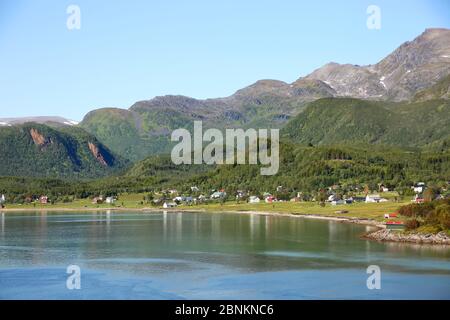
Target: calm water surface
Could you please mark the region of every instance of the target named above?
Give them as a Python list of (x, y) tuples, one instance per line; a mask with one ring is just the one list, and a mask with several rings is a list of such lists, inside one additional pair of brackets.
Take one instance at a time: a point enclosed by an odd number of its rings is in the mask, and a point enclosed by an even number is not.
[[(300, 218), (239, 214), (209, 213), (135, 213), (99, 212), (95, 213), (2, 213), (0, 219), (0, 299), (407, 299), (450, 299), (450, 249), (446, 247), (374, 242), (360, 239), (360, 235), (369, 229), (364, 226)], [(81, 269), (81, 290), (68, 290), (66, 286), (67, 275), (66, 268), (70, 265), (78, 265)], [(368, 290), (366, 283), (368, 276), (365, 269), (370, 265), (378, 265), (381, 269), (381, 290)]]

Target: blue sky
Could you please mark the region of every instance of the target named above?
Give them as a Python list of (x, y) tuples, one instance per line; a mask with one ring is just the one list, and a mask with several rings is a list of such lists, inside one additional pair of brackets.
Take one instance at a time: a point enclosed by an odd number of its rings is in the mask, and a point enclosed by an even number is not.
[[(128, 108), (136, 101), (167, 94), (180, 94), (198, 98), (227, 96), (259, 79), (275, 79), (291, 82), (330, 61), (363, 65), (375, 63), (406, 41), (411, 40), (429, 27), (450, 27), (450, 0), (387, 1), (373, 0), (320, 1), (280, 0), (273, 1), (259, 0), (255, 1), (233, 0), (222, 1), (202, 0), (126, 1), (86, 0), (59, 1), (51, 0), (29, 1), (0, 0), (0, 117), (43, 115), (59, 115), (79, 121), (90, 110), (102, 107)], [(69, 31), (66, 26), (67, 8), (71, 4), (77, 4), (81, 11), (81, 29)], [(381, 30), (368, 30), (366, 9), (371, 3), (381, 8)]]

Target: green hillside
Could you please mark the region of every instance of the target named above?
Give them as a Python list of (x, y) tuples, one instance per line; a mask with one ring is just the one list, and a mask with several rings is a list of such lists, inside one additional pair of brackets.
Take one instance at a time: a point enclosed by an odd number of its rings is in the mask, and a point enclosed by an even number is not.
[(86, 130), (94, 135), (103, 143), (116, 153), (132, 161), (142, 159), (152, 154), (166, 152), (170, 149), (168, 136), (160, 136), (148, 134), (138, 113), (126, 110), (109, 108), (107, 109), (100, 109), (89, 113), (85, 118), (81, 126)]
[(322, 188), (338, 185), (344, 190), (356, 192), (364, 189), (366, 185), (372, 190), (376, 190), (378, 184), (382, 183), (401, 192), (408, 192), (412, 184), (419, 181), (425, 182), (429, 185), (444, 186), (450, 179), (450, 150), (436, 152), (428, 151), (411, 151), (395, 148), (379, 146), (354, 147), (339, 145), (331, 147), (324, 146), (312, 147), (282, 142), (280, 153), (280, 168), (278, 174), (271, 176), (261, 176), (259, 165), (220, 165), (216, 166), (200, 165), (173, 165), (169, 156), (156, 156), (137, 163), (122, 175), (115, 175), (86, 182), (71, 182), (49, 179), (13, 178), (0, 178), (0, 191), (23, 196), (43, 192), (54, 195), (73, 195), (81, 197), (129, 192), (146, 192), (170, 188), (189, 193), (191, 186), (197, 186), (204, 193), (223, 188), (232, 195), (236, 190), (249, 190), (255, 193), (271, 192), (281, 185), (290, 196), (295, 195), (297, 191), (313, 194)]
[(27, 123), (22, 125), (7, 127), (0, 127), (0, 176), (17, 176), (57, 178), (93, 178), (107, 175), (124, 168), (126, 161), (116, 156), (93, 136), (82, 129), (68, 126), (57, 129), (45, 125), (33, 123)]
[(227, 127), (234, 128), (280, 128), (287, 122), (289, 118), (301, 111), (305, 104), (301, 98), (291, 98), (281, 97), (275, 94), (259, 94), (255, 96), (253, 91), (237, 94), (237, 97), (222, 99), (198, 100), (181, 96), (170, 96), (160, 97), (147, 101), (138, 102), (128, 110), (110, 108), (94, 110), (86, 115), (80, 126), (92, 134), (118, 154), (132, 161), (141, 160), (151, 155), (168, 153), (173, 145), (170, 141), (170, 136), (172, 131), (179, 128), (192, 129), (194, 121), (202, 121), (204, 128), (214, 128), (223, 129)]
[(450, 138), (450, 100), (435, 100), (413, 103), (388, 103), (369, 101), (347, 98), (324, 98), (311, 103), (304, 111), (294, 118), (283, 128), (282, 135), (296, 142), (315, 145), (327, 145), (348, 143), (353, 144), (383, 144), (404, 147), (430, 147), (441, 148)]

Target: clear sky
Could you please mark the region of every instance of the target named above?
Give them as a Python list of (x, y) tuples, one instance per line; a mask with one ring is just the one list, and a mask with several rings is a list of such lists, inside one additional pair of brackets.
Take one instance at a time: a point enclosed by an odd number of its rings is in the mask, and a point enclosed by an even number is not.
[[(450, 27), (450, 0), (414, 0), (406, 1), (378, 0), (312, 1), (290, 0), (226, 0), (221, 1), (205, 0), (153, 0), (147, 1), (127, 0), (76, 0), (66, 1), (44, 0), (34, 1), (0, 0), (0, 117), (43, 115), (57, 115), (80, 121), (89, 110), (102, 107), (129, 108), (135, 101), (149, 99), (157, 95), (178, 94), (199, 98), (227, 96), (259, 79), (275, 79), (291, 82), (330, 61), (363, 65), (375, 63), (406, 41), (411, 40), (429, 27)], [(367, 8), (371, 3), (381, 8), (381, 30), (371, 30), (366, 27)], [(78, 5), (81, 11), (81, 30), (69, 30), (66, 25), (67, 16), (66, 9), (71, 4)]]

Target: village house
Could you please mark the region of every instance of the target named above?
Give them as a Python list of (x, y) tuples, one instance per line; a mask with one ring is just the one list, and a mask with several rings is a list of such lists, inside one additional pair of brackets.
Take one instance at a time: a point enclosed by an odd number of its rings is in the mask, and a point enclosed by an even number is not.
[(331, 194), (330, 196), (329, 194), (327, 201), (330, 202), (338, 200), (338, 196), (335, 194)]
[(258, 203), (260, 202), (260, 198), (256, 196), (250, 196), (249, 199), (249, 203)]
[(94, 197), (92, 201), (92, 204), (102, 204), (103, 202), (103, 197), (101, 196), (99, 197)]
[(47, 204), (48, 202), (48, 196), (44, 196), (44, 195), (39, 198), (39, 203), (43, 204)]
[(236, 199), (244, 198), (245, 197), (247, 193), (245, 191), (241, 190), (237, 190), (236, 193)]
[(344, 199), (345, 203), (348, 204), (352, 204), (354, 201), (353, 197), (348, 198)]
[(218, 199), (225, 198), (227, 194), (225, 193), (227, 192), (221, 191), (217, 191), (212, 194), (211, 194), (210, 198), (213, 199)]
[(384, 214), (384, 218), (386, 219), (393, 218), (397, 218), (397, 214), (396, 213), (393, 213), (389, 214)]
[(184, 201), (185, 201), (186, 197), (182, 196), (176, 196), (178, 197), (174, 197), (173, 200), (172, 198), (173, 202), (177, 202), (180, 203)]
[(177, 204), (173, 202), (169, 202), (168, 204), (168, 202), (164, 202), (163, 207), (164, 208), (172, 208), (177, 207)]
[(268, 195), (265, 199), (265, 202), (268, 203), (272, 203), (277, 201), (277, 198), (271, 195), (269, 197)]
[(423, 192), (425, 189), (425, 184), (424, 182), (420, 182), (411, 187), (413, 188), (411, 189), (413, 189), (415, 193), (423, 193)]
[(108, 204), (115, 204), (113, 203), (117, 200), (113, 197), (106, 197), (105, 203), (106, 202)]
[(366, 198), (367, 197), (360, 197), (354, 196), (356, 197), (352, 197), (353, 202), (365, 202)]
[(372, 194), (374, 195), (367, 195), (365, 201), (367, 203), (374, 203), (385, 202), (388, 200), (384, 198), (383, 198), (376, 194)]
[(422, 195), (423, 194), (416, 194), (413, 199), (412, 202), (417, 203), (424, 203), (425, 200), (424, 199)]

